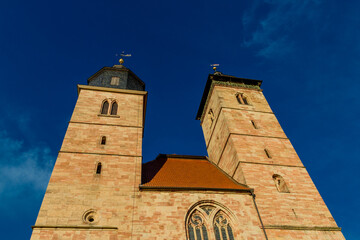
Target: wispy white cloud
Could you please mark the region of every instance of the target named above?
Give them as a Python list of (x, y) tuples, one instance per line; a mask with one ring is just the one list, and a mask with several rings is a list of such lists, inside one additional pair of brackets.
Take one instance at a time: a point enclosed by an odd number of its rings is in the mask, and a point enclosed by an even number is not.
[(305, 22), (310, 21), (314, 18), (317, 8), (320, 4), (320, 0), (304, 0), (300, 1), (288, 0), (268, 0), (264, 1), (255, 1), (250, 9), (244, 13), (242, 21), (246, 35), (243, 43), (245, 47), (255, 47), (258, 49), (257, 54), (264, 57), (268, 58), (285, 55), (291, 52), (295, 46), (295, 41), (291, 38), (291, 34), (295, 31), (296, 27)]
[(0, 172), (1, 179), (0, 184), (0, 199), (5, 200), (20, 194), (26, 189), (26, 191), (32, 189), (34, 193), (43, 191), (46, 187), (51, 173), (51, 169), (55, 159), (48, 147), (40, 146), (28, 148), (28, 149), (24, 146), (23, 141), (11, 138), (5, 131), (0, 131), (0, 161), (1, 165)]

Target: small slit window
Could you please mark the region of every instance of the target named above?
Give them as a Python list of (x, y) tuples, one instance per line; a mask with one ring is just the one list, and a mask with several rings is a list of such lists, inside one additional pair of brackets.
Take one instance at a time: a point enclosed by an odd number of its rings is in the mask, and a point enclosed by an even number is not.
[(106, 136), (102, 136), (101, 141), (101, 145), (106, 145)]
[(96, 174), (101, 174), (102, 165), (100, 161), (97, 165), (96, 170)]
[(288, 187), (285, 181), (282, 176), (278, 175), (279, 174), (274, 174), (273, 177), (273, 179), (275, 183), (276, 187), (279, 192), (288, 193), (290, 192)]
[(120, 78), (118, 77), (112, 77), (111, 79), (111, 83), (109, 84), (113, 85), (118, 86), (120, 81)]
[(269, 150), (265, 148), (264, 151), (265, 153), (268, 158), (272, 158), (272, 155), (271, 155)]
[(109, 105), (108, 101), (104, 101), (101, 109), (101, 114), (108, 114), (108, 111)]
[(113, 102), (112, 104), (111, 111), (111, 115), (117, 115), (117, 112), (118, 106), (117, 102)]
[(256, 121), (251, 120), (252, 126), (253, 124), (254, 129), (258, 129), (258, 127), (256, 123), (254, 122)]

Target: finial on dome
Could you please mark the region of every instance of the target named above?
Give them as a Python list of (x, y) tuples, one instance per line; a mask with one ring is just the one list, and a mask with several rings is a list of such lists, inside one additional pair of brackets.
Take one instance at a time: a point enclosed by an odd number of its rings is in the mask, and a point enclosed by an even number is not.
[(121, 65), (114, 65), (115, 67), (119, 67), (121, 68), (125, 66), (123, 66), (124, 60), (123, 58), (127, 57), (131, 57), (131, 54), (127, 53), (126, 54), (123, 50), (121, 54), (116, 54), (116, 56), (121, 56), (120, 60), (119, 58), (119, 64)]
[(217, 73), (217, 67), (220, 65), (218, 64), (213, 64), (209, 65), (212, 66), (215, 73), (216, 71)]

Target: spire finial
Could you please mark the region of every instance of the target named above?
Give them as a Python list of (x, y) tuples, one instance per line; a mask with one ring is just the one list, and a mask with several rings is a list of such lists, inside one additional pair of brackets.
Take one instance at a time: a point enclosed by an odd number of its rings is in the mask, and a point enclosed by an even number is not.
[(127, 57), (131, 57), (131, 54), (125, 54), (125, 53), (123, 50), (121, 54), (116, 54), (116, 56), (121, 56), (121, 58), (119, 60), (120, 65), (113, 65), (115, 66), (122, 67), (123, 63), (124, 63), (124, 59), (122, 58)]
[(220, 65), (218, 64), (213, 64), (209, 65), (212, 66), (215, 73), (216, 71), (217, 73), (217, 67)]

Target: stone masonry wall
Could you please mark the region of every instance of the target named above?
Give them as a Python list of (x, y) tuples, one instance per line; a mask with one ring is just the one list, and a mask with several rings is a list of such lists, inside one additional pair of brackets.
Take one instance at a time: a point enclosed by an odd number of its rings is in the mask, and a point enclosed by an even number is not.
[[(58, 229), (47, 229), (34, 231), (33, 239), (56, 239), (69, 240), (92, 239), (102, 239), (113, 240), (132, 239), (141, 240), (145, 239), (158, 240), (186, 240), (186, 230), (185, 226), (186, 216), (191, 207), (200, 201), (208, 201), (212, 204), (219, 203), (225, 206), (229, 211), (232, 217), (232, 226), (234, 233), (235, 239), (261, 240), (265, 239), (254, 205), (251, 195), (245, 193), (190, 191), (151, 191), (150, 190), (137, 192), (134, 199), (134, 220), (132, 221), (131, 214), (125, 213), (111, 214), (101, 211), (99, 224), (103, 224), (104, 220), (111, 215), (113, 219), (121, 219), (116, 222), (111, 222), (112, 226), (118, 227), (118, 230), (90, 230), (82, 229), (78, 230)], [(124, 200), (111, 207), (114, 209), (127, 209), (128, 203)], [(210, 224), (208, 231), (209, 240), (215, 240), (213, 230)], [(121, 216), (126, 214), (130, 217), (122, 219)]]
[[(49, 182), (33, 232), (32, 239), (127, 239), (131, 234), (135, 200), (135, 195), (138, 191), (138, 187), (141, 182), (141, 174), (143, 123), (143, 105), (146, 92), (119, 92), (113, 90), (107, 91), (97, 91), (95, 87), (81, 88), (75, 108)], [(105, 98), (118, 103), (118, 111), (117, 116), (108, 116), (100, 115), (100, 109)], [(85, 211), (95, 211), (94, 223), (85, 223), (83, 219)], [(96, 174), (96, 168), (100, 161), (102, 166), (100, 174)], [(100, 145), (102, 136), (106, 136), (106, 145)]]
[[(335, 222), (302, 163), (290, 142), (286, 136), (261, 91), (252, 89), (220, 86), (215, 85), (210, 93), (204, 113), (208, 113), (209, 109), (213, 109), (215, 116), (214, 122), (210, 128), (211, 120), (209, 114), (204, 114), (201, 122), (210, 160), (216, 164), (230, 176), (237, 181), (255, 189), (256, 199), (261, 216), (265, 226), (271, 226), (277, 228), (290, 225), (290, 229), (267, 229), (271, 234), (270, 239), (292, 239), (286, 237), (298, 234), (298, 238), (293, 239), (336, 239), (332, 236), (342, 236), (337, 239), (344, 239), (340, 231), (335, 231), (293, 230), (297, 227), (309, 228), (313, 227), (338, 228)], [(274, 174), (282, 175), (291, 193), (283, 193), (278, 191), (273, 178)], [(244, 93), (250, 105), (239, 104), (236, 98), (236, 93)], [(269, 153), (270, 157), (265, 153), (264, 148)], [(250, 121), (253, 120), (256, 126)]]

